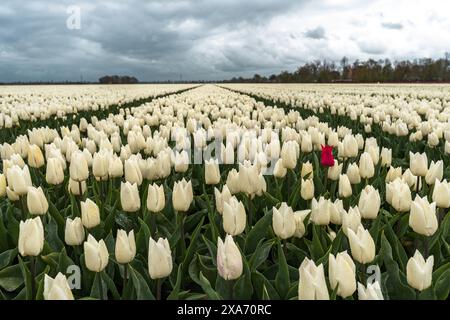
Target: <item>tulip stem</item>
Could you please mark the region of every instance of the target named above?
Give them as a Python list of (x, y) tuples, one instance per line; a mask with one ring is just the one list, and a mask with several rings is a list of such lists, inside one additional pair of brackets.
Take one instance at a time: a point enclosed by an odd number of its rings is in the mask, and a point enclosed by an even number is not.
[(22, 196), (20, 197), (22, 208), (22, 220), (26, 220), (28, 215), (28, 212), (26, 200), (26, 196)]
[(79, 190), (80, 202), (82, 199), (82, 194), (83, 196), (82, 187), (82, 181), (78, 181), (78, 186)]
[(102, 271), (97, 275), (99, 275), (98, 279), (99, 283), (100, 299), (103, 300), (107, 300), (107, 294), (105, 298), (105, 296), (103, 287), (102, 274), (103, 271)]
[(157, 294), (157, 300), (161, 300), (161, 295), (162, 281), (161, 279), (157, 279), (156, 288), (157, 286), (156, 290), (157, 288), (156, 296)]
[(149, 216), (150, 222), (150, 229), (152, 237), (154, 237), (156, 239), (157, 228), (156, 223), (156, 213), (150, 212)]
[(30, 256), (30, 269), (32, 278), (31, 283), (31, 300), (34, 300), (35, 298), (35, 293), (36, 291), (35, 287), (36, 269), (36, 257), (32, 256)]
[(417, 178), (416, 187), (416, 194), (419, 194), (420, 181), (420, 177), (418, 174)]
[(428, 236), (424, 236), (423, 239), (424, 256), (425, 259), (427, 259), (429, 255), (429, 241)]
[(128, 264), (124, 264), (124, 270), (123, 285), (123, 291), (125, 291), (127, 283), (128, 271)]

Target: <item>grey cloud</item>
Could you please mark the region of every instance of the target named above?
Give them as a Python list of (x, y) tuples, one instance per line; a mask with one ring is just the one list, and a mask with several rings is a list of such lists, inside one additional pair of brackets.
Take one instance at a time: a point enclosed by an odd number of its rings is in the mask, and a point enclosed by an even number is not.
[(386, 48), (382, 42), (377, 41), (363, 40), (365, 41), (361, 41), (357, 42), (358, 45), (362, 52), (369, 54), (378, 55), (382, 54), (386, 52)]
[(325, 30), (323, 27), (319, 26), (319, 27), (312, 29), (308, 30), (304, 33), (305, 37), (313, 39), (325, 39)]
[(382, 27), (386, 29), (390, 29), (399, 30), (403, 29), (403, 25), (400, 23), (384, 22), (380, 24), (382, 25)]
[[(370, 33), (389, 32), (383, 29), (397, 29), (406, 32), (411, 28), (401, 28), (393, 22), (385, 22), (386, 17), (376, 15), (374, 24), (365, 23), (367, 16), (359, 14), (366, 6), (366, 2), (362, 0), (329, 3), (309, 0), (131, 0), (124, 1), (106, 0), (0, 0), (0, 81), (78, 80), (82, 74), (84, 79), (94, 81), (104, 74), (131, 74), (142, 80), (174, 80), (183, 75), (183, 79), (220, 79), (256, 73), (267, 74), (287, 69), (291, 70), (307, 60), (319, 59), (332, 59), (344, 55), (357, 57), (373, 54), (387, 54), (393, 50), (384, 48), (382, 41), (366, 42), (366, 28), (379, 27)], [(327, 22), (328, 13), (355, 11), (353, 23), (350, 18), (341, 24), (345, 27), (342, 34), (337, 34)], [(81, 8), (81, 30), (70, 30), (66, 28), (67, 8), (70, 4)], [(341, 46), (339, 41), (346, 40), (355, 47)], [(352, 34), (356, 35), (354, 39), (349, 38)]]

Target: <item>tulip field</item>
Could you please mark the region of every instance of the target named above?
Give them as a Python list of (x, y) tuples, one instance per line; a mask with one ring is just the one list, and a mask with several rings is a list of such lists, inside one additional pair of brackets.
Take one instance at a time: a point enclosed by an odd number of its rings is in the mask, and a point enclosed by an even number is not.
[(0, 300), (223, 300), (390, 300), (409, 299), (445, 300), (450, 296), (450, 85), (430, 85), (206, 84), (137, 85), (31, 86), (0, 86)]

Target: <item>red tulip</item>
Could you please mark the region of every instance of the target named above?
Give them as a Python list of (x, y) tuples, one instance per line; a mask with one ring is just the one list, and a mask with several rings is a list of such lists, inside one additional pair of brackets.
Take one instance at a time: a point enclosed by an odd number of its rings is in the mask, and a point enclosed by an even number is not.
[(334, 166), (334, 158), (332, 153), (333, 147), (334, 146), (327, 146), (329, 145), (323, 146), (322, 144), (321, 161), (321, 165), (325, 167), (330, 167)]

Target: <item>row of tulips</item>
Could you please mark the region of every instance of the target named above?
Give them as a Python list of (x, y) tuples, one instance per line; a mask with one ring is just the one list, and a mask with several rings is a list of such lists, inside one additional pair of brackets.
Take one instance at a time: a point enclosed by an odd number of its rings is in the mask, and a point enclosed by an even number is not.
[[(187, 299), (219, 298), (302, 299), (353, 298), (357, 289), (358, 299), (447, 298), (449, 290), (449, 220), (446, 210), (450, 205), (450, 190), (443, 160), (428, 162), (427, 154), (409, 154), (409, 165), (402, 159), (392, 158), (392, 149), (379, 147), (377, 139), (352, 134), (349, 128), (336, 131), (313, 116), (303, 120), (299, 113), (286, 115), (282, 109), (269, 108), (249, 97), (214, 87), (205, 87), (162, 98), (132, 109), (121, 109), (120, 113), (99, 121), (94, 118), (61, 131), (37, 127), (26, 136), (19, 136), (13, 145), (3, 144), (1, 151), (4, 174), (0, 175), (1, 236), (4, 240), (0, 248), (0, 293), (3, 298), (96, 298), (149, 299), (154, 298)], [(219, 139), (214, 158), (196, 164), (196, 152), (205, 157), (209, 142)], [(73, 286), (67, 270), (71, 265), (81, 268), (81, 286)], [(368, 281), (367, 272), (375, 265), (379, 273), (374, 281)]]

